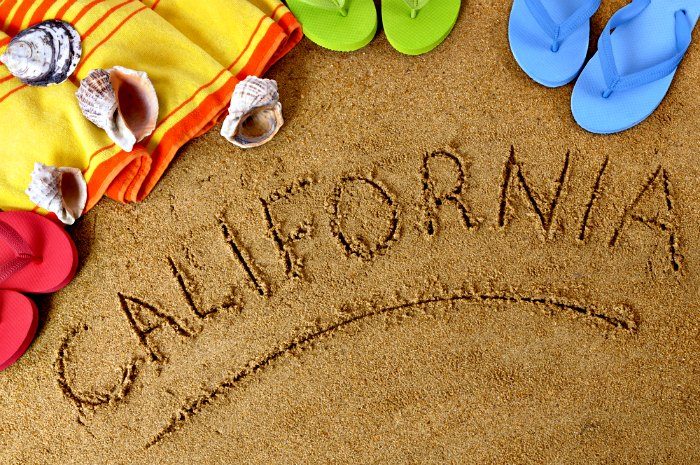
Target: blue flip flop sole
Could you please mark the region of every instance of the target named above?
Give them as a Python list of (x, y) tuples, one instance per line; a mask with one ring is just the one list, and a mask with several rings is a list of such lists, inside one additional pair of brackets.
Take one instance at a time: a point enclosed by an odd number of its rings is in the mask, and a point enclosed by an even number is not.
[[(607, 88), (602, 68), (600, 54), (596, 52), (581, 73), (574, 88), (571, 101), (571, 109), (575, 120), (583, 128), (592, 133), (611, 134), (626, 130), (640, 123), (653, 113), (665, 97), (675, 76), (675, 72), (653, 82), (623, 91), (615, 91), (606, 98), (602, 97)], [(675, 12), (684, 9), (693, 26), (697, 23), (700, 12), (700, 0), (651, 0), (650, 5), (631, 21), (616, 28), (610, 36), (612, 48), (618, 70), (621, 75), (627, 75), (650, 67), (674, 55), (677, 45), (675, 29)]]

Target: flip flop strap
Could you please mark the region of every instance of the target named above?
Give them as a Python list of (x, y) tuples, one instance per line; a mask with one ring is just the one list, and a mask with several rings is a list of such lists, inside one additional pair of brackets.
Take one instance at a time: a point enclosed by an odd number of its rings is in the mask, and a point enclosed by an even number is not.
[(430, 0), (403, 0), (404, 2), (411, 11), (411, 18), (414, 19), (417, 17), (419, 11), (428, 4)]
[(300, 0), (301, 2), (314, 7), (323, 9), (331, 11), (337, 11), (340, 15), (344, 16), (348, 16), (348, 4), (347, 0)]
[(676, 52), (673, 56), (661, 62), (634, 73), (623, 75), (619, 73), (614, 56), (611, 39), (612, 30), (632, 20), (644, 11), (650, 4), (652, 0), (635, 0), (613, 15), (601, 34), (598, 45), (599, 56), (605, 82), (607, 87), (603, 94), (603, 98), (607, 98), (615, 91), (627, 90), (659, 80), (674, 72), (682, 60), (691, 42), (692, 27), (686, 10), (679, 10), (674, 13), (675, 20)]
[(564, 22), (557, 24), (551, 17), (540, 0), (525, 0), (526, 5), (542, 30), (550, 36), (553, 41), (551, 49), (553, 52), (557, 52), (562, 42), (582, 25), (586, 23), (595, 13), (600, 8), (601, 0), (589, 0), (578, 9), (568, 18)]
[(30, 246), (21, 236), (18, 232), (5, 222), (0, 221), (0, 239), (4, 241), (15, 253), (15, 257), (4, 264), (0, 264), (0, 283), (4, 282), (17, 272), (24, 268), (33, 260), (34, 256)]

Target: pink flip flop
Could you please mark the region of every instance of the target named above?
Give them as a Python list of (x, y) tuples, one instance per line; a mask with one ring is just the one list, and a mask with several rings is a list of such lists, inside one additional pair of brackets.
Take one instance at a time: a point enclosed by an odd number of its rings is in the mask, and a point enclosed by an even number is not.
[(34, 338), (38, 324), (38, 311), (36, 305), (30, 299), (19, 293), (12, 291), (0, 291), (0, 371), (4, 370), (17, 361), (27, 350)]
[(12, 290), (20, 292), (41, 294), (54, 292), (66, 286), (73, 278), (77, 269), (78, 259), (77, 249), (69, 235), (57, 224), (35, 213), (27, 212), (1, 212), (0, 217), (0, 289)]

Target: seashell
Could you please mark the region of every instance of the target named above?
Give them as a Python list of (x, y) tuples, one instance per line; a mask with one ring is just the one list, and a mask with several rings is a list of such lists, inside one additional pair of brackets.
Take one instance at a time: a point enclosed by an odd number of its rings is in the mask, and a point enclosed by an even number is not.
[(253, 76), (249, 76), (235, 87), (229, 109), (229, 113), (224, 121), (221, 132), (224, 137), (235, 145), (242, 148), (253, 148), (264, 144), (273, 138), (284, 124), (282, 113), (282, 106), (280, 102), (277, 83), (273, 80), (260, 78)]
[(26, 29), (15, 36), (9, 44), (4, 54), (0, 57), (0, 61), (6, 65), (11, 74), (20, 79), (23, 83), (33, 86), (46, 86), (63, 82), (74, 72), (81, 58), (82, 53), (81, 40), (80, 36), (73, 26), (60, 20), (48, 20)]
[(82, 80), (76, 95), (81, 110), (85, 117), (97, 126), (106, 131), (109, 136), (121, 149), (130, 152), (136, 143), (151, 135), (157, 124), (159, 108), (157, 95), (154, 87), (146, 73), (117, 66), (107, 70), (99, 69), (91, 71), (87, 77)]
[(82, 215), (87, 201), (87, 185), (81, 171), (77, 168), (48, 166), (41, 163), (35, 163), (31, 183), (25, 192), (36, 205), (48, 211), (52, 212), (65, 224), (71, 225)]

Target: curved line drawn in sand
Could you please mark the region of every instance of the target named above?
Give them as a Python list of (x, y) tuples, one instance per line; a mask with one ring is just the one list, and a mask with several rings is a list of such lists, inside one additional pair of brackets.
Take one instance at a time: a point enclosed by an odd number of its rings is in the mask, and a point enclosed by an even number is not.
[[(388, 189), (372, 179), (356, 176), (346, 176), (341, 179), (330, 197), (327, 208), (331, 217), (330, 224), (331, 233), (336, 237), (343, 248), (347, 256), (356, 256), (365, 261), (371, 261), (375, 256), (383, 254), (397, 238), (399, 222), (399, 213), (397, 203), (391, 195)], [(381, 203), (388, 205), (392, 211), (388, 230), (378, 243), (370, 244), (364, 237), (347, 235), (343, 230), (342, 221), (343, 216), (340, 210), (340, 204), (343, 195), (349, 184), (366, 184), (376, 192)]]
[(597, 306), (571, 302), (559, 297), (530, 295), (504, 292), (502, 293), (465, 293), (434, 297), (376, 309), (360, 314), (353, 315), (305, 334), (300, 334), (280, 345), (278, 349), (246, 364), (244, 368), (229, 377), (210, 390), (184, 405), (171, 419), (168, 424), (145, 445), (146, 449), (156, 445), (175, 432), (204, 408), (234, 389), (247, 378), (271, 367), (275, 361), (289, 354), (308, 351), (317, 340), (330, 336), (346, 327), (370, 318), (433, 304), (462, 302), (467, 303), (496, 304), (503, 303), (524, 304), (548, 308), (556, 312), (568, 312), (589, 318), (610, 329), (616, 329), (632, 335), (638, 332), (638, 317), (632, 309), (624, 305), (617, 305), (607, 310)]
[[(428, 236), (433, 236), (437, 233), (440, 224), (439, 217), (439, 212), (446, 204), (452, 204), (459, 212), (466, 229), (470, 230), (478, 226), (478, 221), (474, 218), (466, 204), (461, 198), (464, 192), (466, 181), (466, 171), (460, 159), (452, 153), (442, 150), (431, 152), (426, 152), (424, 156), (421, 171), (424, 206), (424, 226)], [(449, 161), (457, 171), (457, 177), (450, 191), (438, 194), (430, 167), (430, 160), (441, 159)]]
[[(110, 391), (101, 393), (97, 392), (80, 392), (74, 389), (71, 384), (66, 375), (66, 360), (71, 344), (81, 332), (86, 332), (90, 329), (88, 325), (84, 325), (71, 331), (65, 336), (58, 353), (58, 357), (55, 363), (55, 367), (58, 383), (63, 394), (75, 404), (80, 414), (84, 413), (85, 408), (95, 408), (99, 406), (123, 399), (128, 393), (134, 383), (137, 373), (136, 367), (137, 361), (133, 360), (127, 365), (121, 369), (122, 373), (120, 380)], [(78, 422), (83, 424), (79, 414)]]

